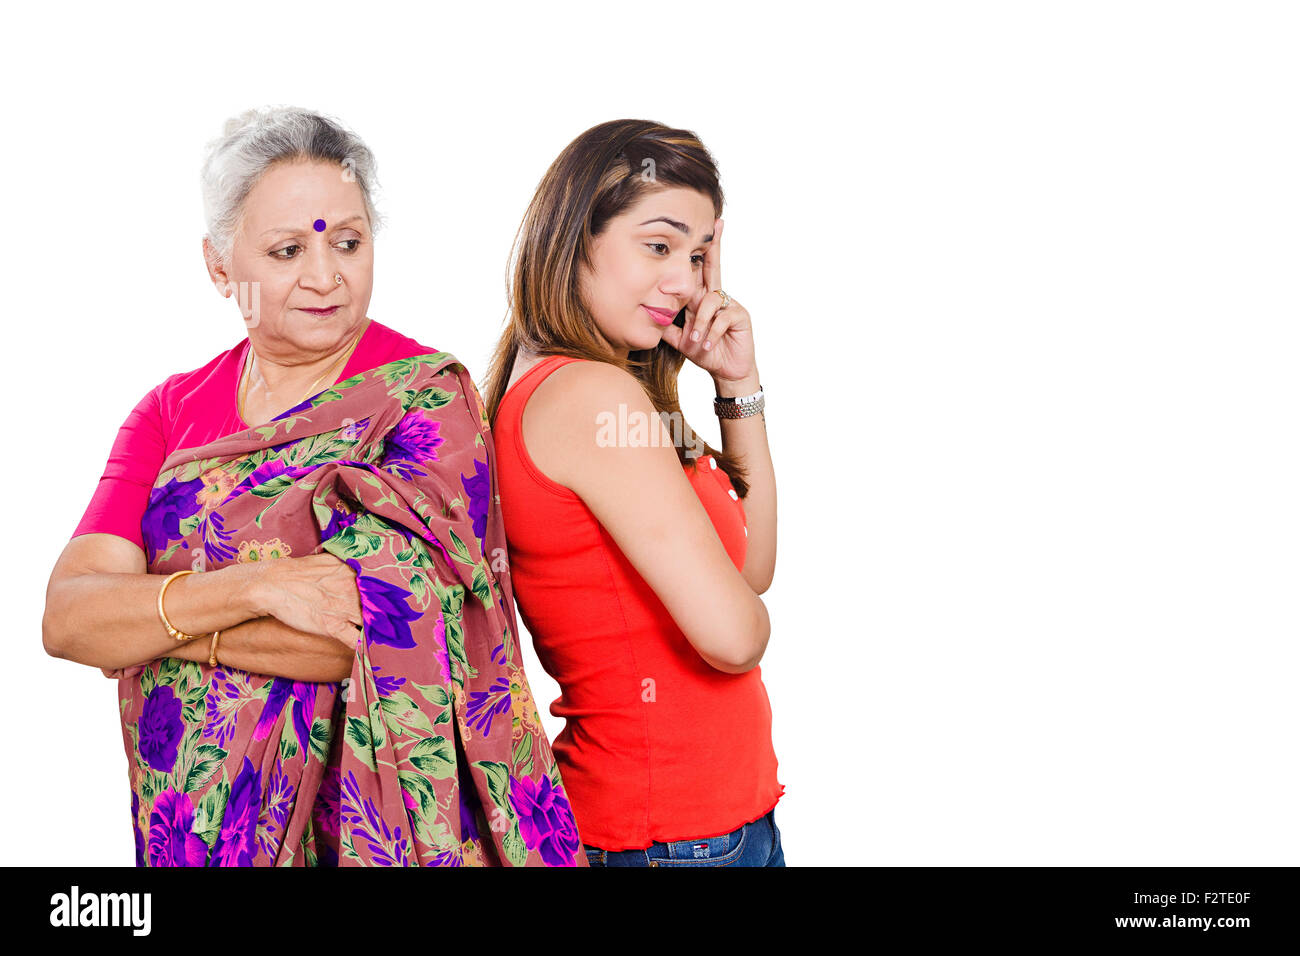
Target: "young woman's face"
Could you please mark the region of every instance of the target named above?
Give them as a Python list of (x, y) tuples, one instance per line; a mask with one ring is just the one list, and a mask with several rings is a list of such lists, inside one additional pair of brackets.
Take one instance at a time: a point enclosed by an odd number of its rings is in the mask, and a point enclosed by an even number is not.
[(245, 199), (242, 227), (236, 236), (229, 264), (209, 267), (214, 282), (223, 293), (232, 283), (248, 328), (248, 335), (260, 355), (291, 361), (298, 357), (308, 360), (336, 349), (349, 342), (365, 321), (373, 282), (373, 250), (370, 227), (360, 186), (337, 164), (303, 161), (278, 163), (266, 171)]
[(668, 187), (650, 194), (608, 222), (604, 231), (595, 239), (592, 251), (593, 268), (580, 267), (583, 298), (594, 318), (601, 334), (615, 351), (625, 356), (628, 351), (655, 348), (675, 316), (703, 287), (703, 256), (713, 237), (715, 218), (712, 200), (703, 193), (684, 187)]

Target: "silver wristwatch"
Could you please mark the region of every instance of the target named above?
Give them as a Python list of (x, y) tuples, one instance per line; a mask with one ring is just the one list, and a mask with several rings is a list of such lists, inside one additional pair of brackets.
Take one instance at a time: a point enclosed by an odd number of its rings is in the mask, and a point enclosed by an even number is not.
[(715, 413), (718, 417), (733, 419), (747, 417), (761, 413), (764, 409), (765, 403), (763, 391), (760, 384), (759, 390), (751, 395), (732, 397), (715, 396), (714, 405)]

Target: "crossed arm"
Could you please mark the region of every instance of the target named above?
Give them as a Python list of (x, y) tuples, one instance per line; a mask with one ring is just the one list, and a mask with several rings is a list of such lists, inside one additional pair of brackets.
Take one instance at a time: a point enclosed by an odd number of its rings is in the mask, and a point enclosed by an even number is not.
[(133, 668), (162, 657), (208, 661), (211, 632), (221, 630), (217, 657), (221, 663), (250, 672), (314, 682), (339, 681), (351, 673), (362, 612), (352, 569), (330, 554), (237, 565), (178, 578), (166, 590), (166, 613), (173, 626), (199, 638), (179, 644), (166, 633), (156, 610), (161, 577), (147, 572), (144, 552), (132, 542), (113, 534), (82, 534), (69, 541), (50, 575), (42, 624), (44, 648), (50, 655), (101, 668), (107, 676), (124, 676)]

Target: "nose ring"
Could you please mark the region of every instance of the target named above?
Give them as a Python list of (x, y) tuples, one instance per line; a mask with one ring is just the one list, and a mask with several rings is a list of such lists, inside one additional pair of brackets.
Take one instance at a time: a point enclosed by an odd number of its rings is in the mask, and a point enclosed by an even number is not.
[(336, 273), (334, 277), (337, 284), (342, 284), (343, 278), (340, 273)]

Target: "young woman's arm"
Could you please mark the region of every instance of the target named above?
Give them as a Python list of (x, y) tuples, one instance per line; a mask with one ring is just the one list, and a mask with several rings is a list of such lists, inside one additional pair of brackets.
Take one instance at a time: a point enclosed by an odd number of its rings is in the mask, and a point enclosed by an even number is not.
[[(743, 575), (757, 595), (764, 593), (772, 583), (776, 559), (777, 508), (775, 475), (768, 442), (764, 416), (760, 414), (738, 419), (720, 418), (723, 450), (741, 456), (749, 486), (748, 494), (741, 501), (745, 513), (748, 532)], [(736, 382), (714, 377), (716, 394), (721, 397), (733, 397), (755, 394), (761, 385), (756, 372), (752, 377)]]
[(167, 656), (207, 660), (211, 632), (220, 629), (218, 660), (257, 673), (309, 681), (339, 680), (350, 671), (357, 631), (352, 625), (362, 623), (353, 570), (329, 554), (237, 565), (180, 577), (167, 587), (165, 609), (173, 626), (200, 638), (180, 645), (165, 631), (157, 612), (157, 596), (165, 576), (147, 573), (144, 552), (132, 542), (113, 534), (94, 533), (75, 536), (64, 549), (50, 577), (43, 621), (43, 643), (49, 655), (107, 669), (122, 669)]
[[(599, 362), (572, 362), (554, 371), (541, 383), (526, 406), (523, 418), (524, 441), (532, 458), (545, 475), (579, 495), (631, 563), (659, 597), (690, 643), (710, 665), (725, 672), (742, 673), (755, 667), (762, 657), (771, 631), (766, 606), (732, 562), (682, 468), (671, 443), (671, 436), (637, 381), (622, 369)], [(621, 403), (626, 405), (629, 419), (640, 413), (661, 432), (658, 442), (646, 447), (601, 446), (597, 441), (599, 413), (616, 413)]]

